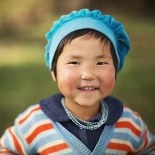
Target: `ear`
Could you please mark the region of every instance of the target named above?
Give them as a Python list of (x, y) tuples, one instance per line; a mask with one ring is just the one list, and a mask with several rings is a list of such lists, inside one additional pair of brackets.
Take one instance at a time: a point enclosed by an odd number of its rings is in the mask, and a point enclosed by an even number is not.
[(52, 69), (51, 75), (53, 80), (56, 82), (56, 78), (53, 70)]

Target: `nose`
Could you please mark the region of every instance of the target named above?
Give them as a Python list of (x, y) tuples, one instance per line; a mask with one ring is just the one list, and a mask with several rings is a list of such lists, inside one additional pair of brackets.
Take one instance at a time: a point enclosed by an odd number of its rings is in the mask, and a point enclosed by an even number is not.
[(91, 67), (86, 66), (88, 67), (83, 67), (81, 71), (81, 79), (84, 80), (94, 80), (96, 78), (96, 74), (94, 69), (95, 68)]

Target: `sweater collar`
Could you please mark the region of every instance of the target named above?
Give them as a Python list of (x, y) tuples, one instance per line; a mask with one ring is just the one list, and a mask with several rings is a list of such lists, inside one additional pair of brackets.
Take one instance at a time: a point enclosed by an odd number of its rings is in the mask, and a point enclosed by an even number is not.
[[(41, 100), (40, 102), (40, 106), (43, 112), (51, 119), (56, 122), (63, 122), (70, 121), (70, 119), (66, 113), (63, 107), (62, 108), (61, 100), (64, 96), (61, 94), (57, 94), (47, 99)], [(123, 106), (121, 102), (115, 98), (109, 96), (104, 99), (108, 107), (109, 111), (108, 117), (106, 123), (105, 121), (105, 125), (111, 125), (117, 122), (121, 115), (123, 110)], [(92, 120), (99, 121), (101, 117), (101, 113), (100, 111)]]

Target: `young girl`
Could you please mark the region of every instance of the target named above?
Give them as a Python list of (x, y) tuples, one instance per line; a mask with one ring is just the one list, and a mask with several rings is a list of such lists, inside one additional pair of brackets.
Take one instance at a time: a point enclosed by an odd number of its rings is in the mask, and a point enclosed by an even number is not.
[(91, 11), (85, 9), (77, 12), (75, 11), (66, 16), (62, 16), (59, 21), (55, 22), (53, 27), (47, 34), (48, 43), (46, 47), (46, 61), (53, 79), (57, 83), (61, 93), (53, 96), (48, 99), (41, 100), (39, 104), (32, 106), (22, 113), (18, 117), (15, 121), (15, 125), (7, 129), (6, 131), (0, 140), (0, 154), (9, 154), (32, 155), (37, 154), (46, 155), (50, 154), (85, 155), (99, 155), (103, 154), (107, 155), (116, 154), (114, 155), (137, 154), (155, 154), (155, 137), (149, 133), (147, 127), (143, 122), (138, 114), (127, 107), (123, 106), (121, 102), (115, 98), (109, 96), (114, 87), (117, 74), (123, 67), (125, 57), (130, 48), (130, 45), (128, 37), (121, 23), (115, 21), (113, 17), (106, 15), (102, 15), (99, 10)]

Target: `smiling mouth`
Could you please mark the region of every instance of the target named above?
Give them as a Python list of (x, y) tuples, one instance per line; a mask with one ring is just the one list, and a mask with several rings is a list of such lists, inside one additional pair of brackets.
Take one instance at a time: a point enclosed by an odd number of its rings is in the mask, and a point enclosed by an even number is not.
[(92, 90), (96, 90), (97, 88), (90, 86), (87, 86), (79, 88), (81, 90), (85, 90), (87, 91), (90, 90), (88, 91)]

